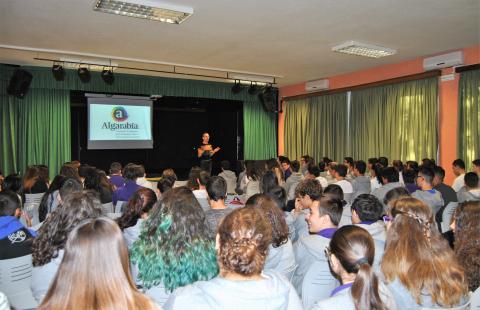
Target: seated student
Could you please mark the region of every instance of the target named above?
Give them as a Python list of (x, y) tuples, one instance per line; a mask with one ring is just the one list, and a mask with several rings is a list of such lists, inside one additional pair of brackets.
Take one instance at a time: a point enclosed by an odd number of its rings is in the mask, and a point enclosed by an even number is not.
[(480, 286), (480, 241), (480, 201), (471, 201), (459, 205), (459, 206), (455, 211), (454, 219), (451, 226), (455, 236), (454, 251), (460, 265), (464, 268), (466, 277), (468, 282), (469, 290), (472, 292), (476, 291)]
[(278, 180), (274, 172), (269, 170), (267, 170), (263, 175), (261, 178), (260, 183), (260, 191), (261, 193), (265, 193), (269, 192), (271, 188), (278, 186), (279, 186)]
[(162, 177), (157, 183), (157, 189), (156, 193), (158, 198), (161, 199), (161, 198), (166, 192), (174, 187), (175, 187), (176, 177), (170, 176), (166, 175), (168, 176), (162, 176)]
[(291, 242), (297, 241), (300, 237), (309, 235), (309, 231), (307, 223), (305, 219), (306, 215), (310, 213), (309, 209), (312, 204), (318, 203), (322, 195), (322, 188), (317, 180), (306, 179), (301, 181), (298, 185), (296, 189), (296, 193), (295, 210), (291, 212), (295, 219), (294, 225), (295, 229), (295, 235)]
[(286, 181), (291, 175), (292, 174), (291, 163), (288, 157), (286, 157), (282, 156), (282, 157), (280, 160), (280, 162), (283, 173), (285, 180)]
[(353, 189), (352, 185), (349, 181), (345, 180), (347, 173), (347, 167), (344, 165), (340, 164), (333, 167), (333, 175), (336, 181), (333, 184), (339, 185), (341, 187), (344, 194), (351, 194), (353, 193)]
[(66, 244), (64, 258), (59, 267), (58, 271), (48, 292), (38, 309), (42, 310), (71, 309), (147, 309), (161, 309), (137, 290), (131, 276), (127, 249), (124, 243), (121, 232), (115, 222), (107, 218), (85, 220), (73, 230)]
[(287, 195), (287, 201), (295, 199), (295, 189), (299, 183), (303, 178), (303, 176), (301, 172), (299, 172), (300, 165), (298, 161), (294, 160), (296, 161), (292, 161), (290, 166), (292, 171), (291, 175), (290, 176), (286, 181), (284, 187), (286, 191)]
[(377, 309), (392, 310), (396, 309), (395, 301), (388, 289), (383, 284), (378, 278), (372, 268), (375, 254), (375, 250), (374, 242), (370, 234), (365, 230), (359, 227), (349, 225), (340, 228), (335, 232), (326, 250), (326, 254), (333, 272), (341, 279), (342, 285), (334, 289), (331, 293), (330, 298), (316, 302), (312, 309), (317, 310), (340, 309), (345, 310), (368, 309)]
[(148, 181), (146, 178), (146, 174), (145, 167), (142, 165), (137, 165), (137, 170), (138, 176), (136, 182), (140, 186), (154, 190), (155, 188), (152, 182)]
[(45, 221), (38, 233), (38, 237), (34, 240), (32, 248), (33, 249), (32, 256), (33, 264), (31, 289), (35, 299), (39, 302), (44, 298), (50, 285), (53, 280), (63, 258), (65, 245), (69, 234), (80, 222), (86, 219), (101, 217), (101, 204), (95, 193), (87, 191), (69, 194), (65, 197), (63, 203), (56, 208)]
[(104, 172), (93, 167), (88, 167), (88, 169), (85, 169), (84, 176), (85, 174), (84, 185), (85, 190), (91, 190), (96, 192), (99, 196), (101, 204), (104, 204), (112, 202), (112, 196), (114, 188), (113, 187), (108, 180)]
[(344, 157), (343, 164), (344, 165), (345, 165), (347, 169), (346, 180), (351, 181), (355, 178), (355, 176), (353, 172), (354, 166), (354, 159), (351, 157)]
[(282, 212), (285, 220), (288, 227), (290, 240), (294, 239), (295, 233), (295, 229), (294, 222), (295, 224), (295, 219), (294, 214), (293, 216), (291, 212), (286, 211), (287, 209), (286, 197), (286, 193), (284, 188), (280, 186), (276, 186), (272, 188), (266, 194), (274, 199), (277, 205)]
[(417, 173), (418, 172), (412, 169), (404, 169), (403, 172), (403, 176), (404, 184), (406, 188), (409, 192), (410, 194), (420, 189), (420, 188), (416, 183)]
[(404, 185), (399, 182), (399, 172), (393, 167), (386, 167), (381, 170), (380, 175), (381, 180), (383, 185), (379, 188), (372, 191), (372, 195), (376, 196), (378, 200), (382, 202), (387, 192), (394, 188), (399, 187), (404, 187)]
[(351, 182), (352, 188), (353, 188), (353, 192), (350, 200), (353, 201), (357, 197), (362, 194), (370, 194), (371, 190), (371, 182), (369, 177), (365, 176), (366, 166), (365, 162), (361, 160), (354, 162), (353, 167), (353, 174), (354, 178)]
[(373, 168), (369, 171), (371, 184), (371, 193), (375, 192), (374, 191), (382, 186), (381, 177), (381, 170), (383, 169), (381, 165), (377, 163), (376, 163), (371, 167)]
[(221, 166), (222, 172), (217, 175), (221, 177), (227, 182), (227, 194), (235, 194), (235, 190), (237, 179), (235, 172), (231, 171), (230, 168), (230, 162), (226, 160), (222, 160), (224, 161), (221, 161)]
[(480, 158), (478, 159), (476, 159), (472, 161), (473, 168), (472, 172), (475, 172), (480, 178)]
[(28, 167), (24, 175), (22, 183), (22, 195), (30, 194), (34, 194), (43, 193), (47, 191), (49, 185), (48, 183), (48, 179), (45, 179), (45, 176), (41, 172), (42, 169), (37, 165), (33, 165)]
[(136, 164), (128, 163), (123, 169), (122, 174), (125, 180), (125, 185), (116, 189), (113, 193), (112, 200), (113, 205), (116, 206), (117, 202), (122, 201), (127, 202), (136, 191), (142, 187), (136, 183), (138, 176), (138, 168)]
[(453, 252), (436, 228), (431, 208), (421, 201), (414, 198), (403, 198), (395, 201), (389, 213), (392, 222), (387, 222), (387, 237), (386, 246), (381, 265), (381, 269), (386, 282), (396, 301), (397, 305), (403, 309), (438, 308), (449, 308), (465, 304), (468, 300), (468, 287), (462, 267), (458, 263)]
[(283, 171), (280, 165), (280, 162), (275, 158), (270, 158), (272, 159), (267, 160), (265, 164), (266, 171), (269, 171), (273, 172), (276, 177), (278, 184), (278, 185), (283, 186), (285, 182), (284, 177)]
[(139, 239), (134, 243), (131, 252), (131, 259), (138, 269), (137, 281), (141, 283), (147, 294), (159, 304), (163, 304), (177, 287), (184, 286), (199, 280), (207, 280), (217, 275), (218, 271), (216, 261), (214, 241), (209, 237), (205, 222), (204, 212), (190, 189), (183, 187), (179, 187), (168, 190), (150, 213), (149, 217), (144, 223)]
[(392, 165), (399, 173), (399, 182), (403, 184), (405, 184), (403, 176), (403, 172), (405, 168), (402, 162), (403, 161), (396, 159), (398, 160), (393, 160)]
[(197, 189), (193, 190), (193, 194), (194, 194), (203, 210), (204, 211), (205, 211), (211, 208), (208, 202), (208, 194), (206, 190), (206, 185), (209, 179), (210, 179), (210, 173), (206, 171), (202, 170), (198, 173), (198, 177), (196, 180), (198, 187)]
[(123, 177), (122, 174), (122, 167), (121, 163), (117, 162), (112, 162), (110, 166), (109, 172), (110, 172), (109, 176), (109, 180), (111, 184), (115, 186), (115, 189), (124, 186), (125, 182)]
[[(310, 213), (306, 218), (311, 235), (301, 237), (294, 245), (295, 258), (298, 265), (293, 277), (292, 282), (298, 293), (302, 296), (302, 282), (310, 266), (316, 261), (321, 262), (324, 266), (328, 266), (328, 262), (325, 256), (324, 250), (328, 245), (334, 233), (337, 229), (343, 210), (343, 206), (341, 200), (333, 200), (327, 197), (321, 199), (313, 202), (309, 207)], [(331, 286), (335, 287), (335, 279), (332, 274), (331, 281)]]
[(16, 258), (31, 254), (32, 250), (31, 248), (33, 239), (36, 235), (35, 231), (30, 230), (23, 226), (19, 220), (21, 214), (21, 210), (20, 206), (21, 202), (17, 194), (11, 191), (2, 191), (0, 194), (0, 260)]
[(417, 181), (417, 185), (421, 188), (413, 193), (412, 192), (412, 197), (418, 199), (422, 201), (432, 208), (433, 214), (435, 214), (444, 206), (444, 202), (441, 193), (433, 188), (433, 183), (434, 173), (431, 168), (422, 166), (418, 172)]
[(260, 193), (260, 182), (264, 173), (264, 167), (263, 162), (259, 161), (248, 161), (246, 165), (246, 171), (244, 185), (245, 183), (244, 190), (244, 198), (245, 202), (250, 197), (256, 194)]
[(363, 228), (368, 231), (374, 240), (375, 248), (375, 259), (373, 263), (375, 270), (379, 270), (379, 266), (383, 255), (386, 237), (386, 229), (383, 220), (381, 220), (384, 210), (382, 203), (374, 196), (369, 194), (362, 194), (356, 198), (351, 207), (352, 213), (352, 224)]
[(170, 297), (164, 307), (165, 310), (182, 309), (210, 310), (215, 309), (245, 309), (252, 310), (275, 309), (286, 309), (293, 310), (302, 309), (302, 304), (291, 284), (283, 277), (273, 271), (266, 271), (262, 272), (272, 236), (271, 228), (257, 208), (247, 207), (235, 210), (224, 218), (219, 228), (216, 243), (218, 262), (221, 274), (209, 281), (199, 281), (185, 287), (177, 289)]
[(225, 204), (225, 200), (227, 195), (227, 185), (226, 180), (219, 176), (214, 176), (209, 179), (206, 185), (206, 189), (208, 194), (208, 201), (211, 209), (206, 210), (205, 213), (206, 224), (208, 228), (209, 233), (212, 238), (215, 238), (216, 233), (218, 226), (223, 218), (235, 209), (233, 207), (231, 204), (228, 208)]
[(127, 247), (130, 248), (133, 244), (138, 239), (143, 222), (147, 219), (150, 211), (153, 207), (157, 200), (155, 192), (148, 188), (140, 188), (132, 197), (124, 208), (124, 212), (116, 221), (123, 234)]
[(313, 165), (315, 165), (315, 161), (314, 158), (308, 155), (302, 155), (300, 159), (300, 171), (304, 177), (307, 174), (308, 166)]
[(453, 161), (452, 166), (452, 170), (454, 174), (456, 177), (453, 182), (452, 184), (452, 188), (457, 192), (464, 186), (464, 177), (466, 172), (465, 167), (465, 162), (461, 159), (457, 159)]
[(386, 206), (386, 212), (383, 213), (388, 213), (388, 211), (392, 207), (394, 202), (398, 199), (408, 197), (412, 197), (407, 189), (402, 187), (398, 187), (391, 190), (386, 194), (384, 199), (383, 201), (383, 205)]
[(320, 167), (314, 164), (310, 164), (309, 166), (308, 164), (307, 170), (304, 178), (315, 179), (319, 182), (323, 189), (327, 187), (328, 186), (328, 182), (326, 178), (322, 176), (320, 176)]
[(295, 260), (292, 243), (288, 237), (289, 235), (288, 226), (285, 220), (283, 213), (277, 204), (274, 198), (264, 194), (257, 194), (249, 198), (245, 205), (248, 207), (258, 208), (266, 219), (271, 224), (272, 232), (272, 241), (269, 247), (268, 254), (265, 263), (264, 270), (273, 270), (283, 275), (288, 279), (290, 278), (296, 265)]
[(474, 172), (469, 172), (465, 174), (464, 178), (465, 186), (459, 191), (457, 193), (458, 202), (460, 203), (468, 201), (480, 201), (480, 189), (479, 176)]

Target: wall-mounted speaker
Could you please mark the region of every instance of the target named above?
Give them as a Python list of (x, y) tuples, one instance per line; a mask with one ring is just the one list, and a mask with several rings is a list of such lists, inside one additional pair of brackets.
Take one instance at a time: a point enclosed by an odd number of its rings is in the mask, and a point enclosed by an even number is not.
[(24, 98), (24, 97), (28, 91), (31, 81), (33, 77), (32, 74), (25, 70), (21, 69), (16, 69), (13, 74), (11, 78), (7, 87), (7, 94), (14, 96), (20, 99)]

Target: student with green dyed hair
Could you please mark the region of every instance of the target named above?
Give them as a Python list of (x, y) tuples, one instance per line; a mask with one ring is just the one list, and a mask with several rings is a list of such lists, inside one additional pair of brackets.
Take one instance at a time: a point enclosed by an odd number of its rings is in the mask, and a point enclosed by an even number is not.
[(138, 270), (137, 280), (143, 287), (147, 295), (160, 304), (164, 304), (172, 292), (178, 287), (184, 286), (200, 280), (209, 280), (218, 274), (214, 241), (208, 235), (204, 212), (191, 190), (185, 187), (178, 187), (167, 191), (151, 212), (148, 219), (144, 222), (139, 239), (133, 245), (131, 252), (131, 260)]

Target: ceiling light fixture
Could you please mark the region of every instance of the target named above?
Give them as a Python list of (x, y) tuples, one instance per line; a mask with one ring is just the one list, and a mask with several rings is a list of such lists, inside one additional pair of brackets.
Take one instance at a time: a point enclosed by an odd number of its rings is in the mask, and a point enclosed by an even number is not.
[(153, 0), (128, 0), (128, 2), (112, 0), (97, 0), (94, 5), (93, 10), (113, 14), (139, 18), (163, 22), (173, 24), (180, 24), (193, 14), (193, 8), (164, 3)]
[(393, 49), (375, 45), (369, 44), (353, 41), (348, 41), (343, 43), (332, 48), (332, 51), (342, 53), (353, 55), (368, 57), (374, 58), (378, 58), (392, 55), (396, 54), (397, 51)]
[(111, 85), (114, 83), (114, 79), (113, 68), (108, 68), (110, 69), (103, 69), (101, 73), (101, 77), (104, 82), (109, 85)]
[(252, 81), (248, 89), (248, 93), (251, 95), (255, 95), (257, 92), (257, 86), (255, 82), (255, 85)]
[(91, 78), (90, 72), (88, 68), (86, 67), (79, 67), (77, 72), (79, 77), (81, 81), (81, 82), (86, 83), (90, 82)]
[(64, 81), (65, 77), (65, 72), (63, 66), (59, 64), (55, 64), (54, 62), (54, 65), (52, 67), (52, 73), (56, 81)]

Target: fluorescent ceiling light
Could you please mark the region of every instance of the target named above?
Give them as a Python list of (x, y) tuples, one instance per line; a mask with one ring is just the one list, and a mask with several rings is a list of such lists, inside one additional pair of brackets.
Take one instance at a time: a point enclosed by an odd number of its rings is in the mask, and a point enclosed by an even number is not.
[(158, 21), (174, 24), (180, 24), (193, 14), (193, 10), (192, 8), (158, 2), (153, 0), (128, 0), (129, 2), (110, 0), (96, 0), (93, 9), (97, 11), (119, 15), (127, 16)]
[(369, 44), (353, 41), (348, 41), (332, 48), (332, 51), (336, 52), (368, 57), (374, 58), (378, 58), (392, 55), (396, 54), (396, 50), (384, 47)]

